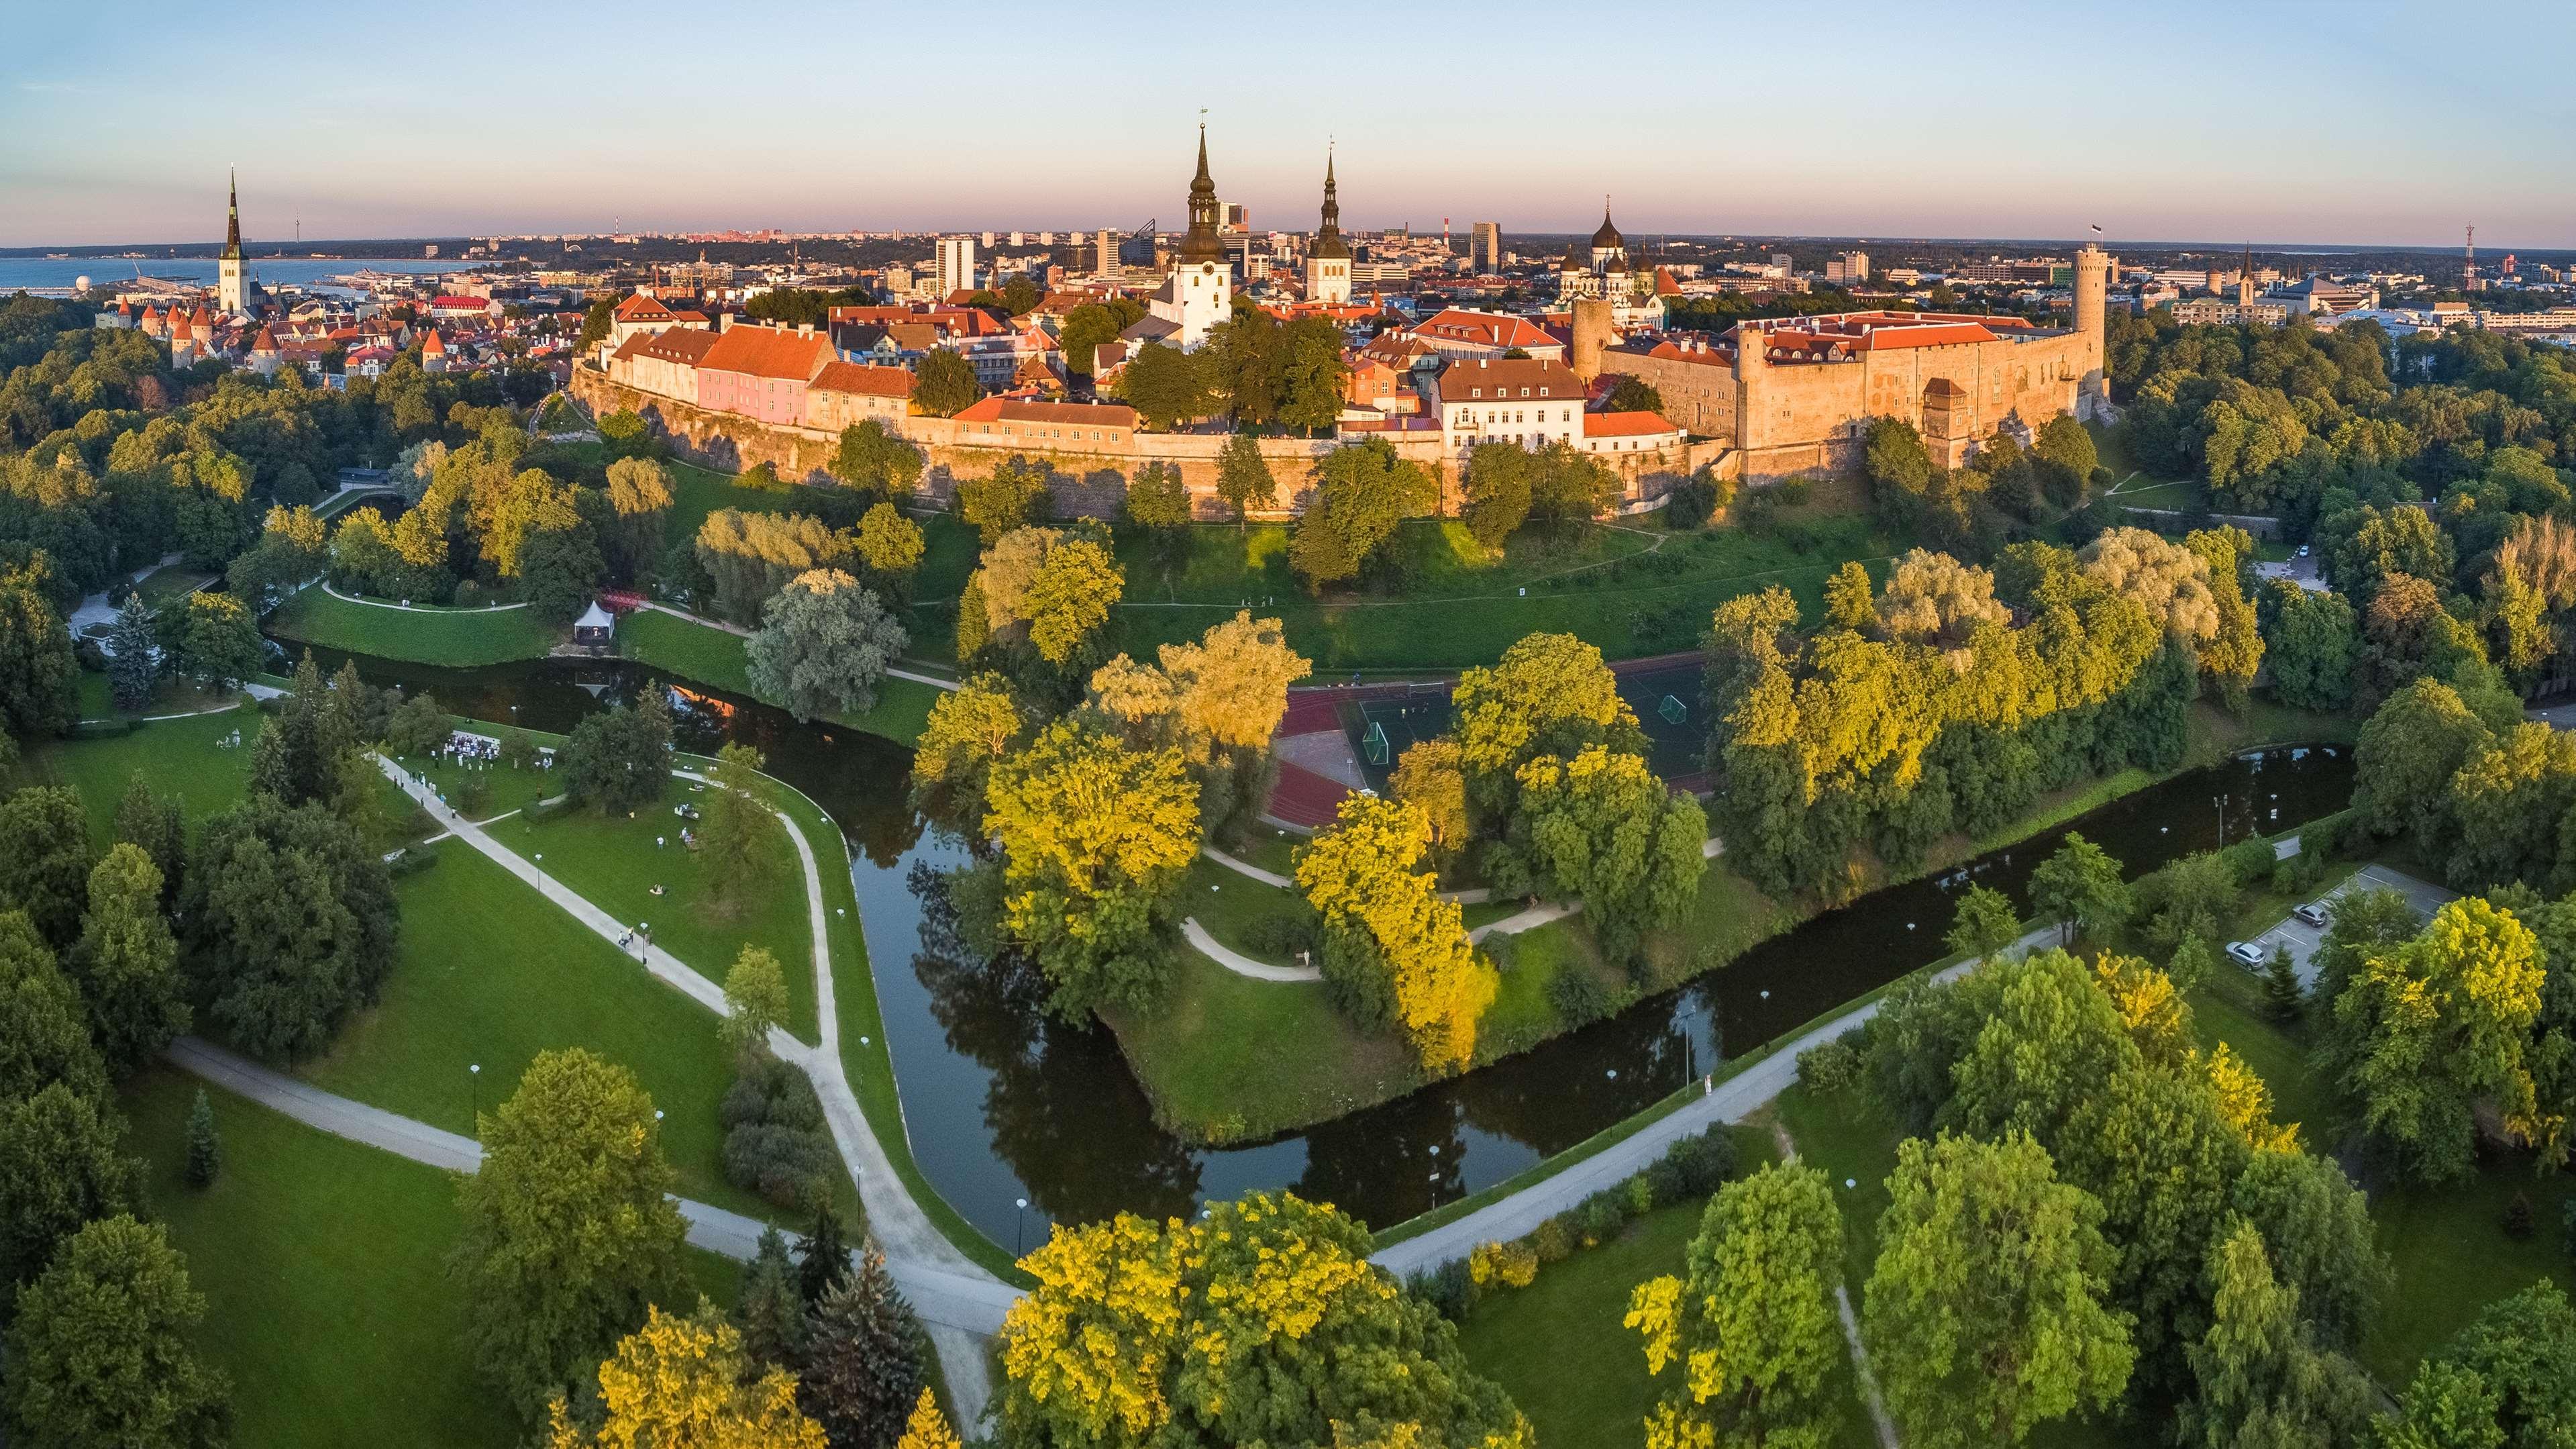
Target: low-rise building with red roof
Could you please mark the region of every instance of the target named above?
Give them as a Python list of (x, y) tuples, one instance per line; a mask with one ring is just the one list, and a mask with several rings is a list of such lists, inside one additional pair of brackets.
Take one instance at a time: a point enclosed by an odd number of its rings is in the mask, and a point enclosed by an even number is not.
[(1123, 404), (1026, 401), (988, 396), (955, 415), (957, 441), (960, 445), (1015, 448), (1047, 452), (1085, 452), (1125, 450), (1137, 432), (1135, 409)]
[(805, 415), (807, 387), (826, 365), (836, 360), (828, 337), (808, 325), (793, 329), (744, 322), (721, 332), (697, 364), (698, 405), (712, 410), (735, 412), (762, 422), (785, 426), (800, 426)]
[(806, 389), (804, 426), (832, 432), (872, 418), (894, 431), (900, 431), (899, 420), (908, 415), (915, 377), (902, 367), (868, 365), (835, 360), (825, 364)]
[(1404, 336), (1452, 358), (1499, 357), (1516, 349), (1535, 359), (1563, 362), (1566, 351), (1564, 342), (1531, 320), (1520, 317), (1450, 308), (1401, 330)]

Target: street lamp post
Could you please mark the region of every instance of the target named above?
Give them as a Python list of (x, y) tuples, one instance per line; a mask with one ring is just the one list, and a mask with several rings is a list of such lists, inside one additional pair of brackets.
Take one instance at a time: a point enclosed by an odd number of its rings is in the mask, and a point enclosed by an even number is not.
[(471, 1132), (479, 1139), (479, 1063), (469, 1063), (469, 1124)]
[(1024, 1196), (1016, 1199), (1015, 1239), (1014, 1258), (1022, 1255), (1024, 1247), (1024, 1233), (1025, 1211), (1029, 1202)]
[(2223, 848), (2225, 844), (2224, 833), (2224, 805), (2225, 799), (2224, 795), (2213, 796), (2213, 804), (2217, 813), (2217, 844)]

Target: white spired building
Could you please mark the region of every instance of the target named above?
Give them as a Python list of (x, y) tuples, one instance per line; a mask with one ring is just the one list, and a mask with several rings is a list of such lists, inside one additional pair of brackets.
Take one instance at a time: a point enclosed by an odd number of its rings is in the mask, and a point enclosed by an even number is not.
[(237, 178), (228, 176), (228, 218), (226, 247), (220, 255), (217, 301), (217, 310), (226, 315), (247, 315), (249, 298), (238, 213)]
[(1329, 151), (1319, 228), (1312, 241), (1305, 267), (1305, 292), (1307, 301), (1333, 305), (1348, 304), (1351, 298), (1352, 252), (1338, 228), (1339, 209), (1332, 157)]
[(1162, 287), (1149, 298), (1149, 322), (1160, 321), (1168, 327), (1152, 329), (1160, 335), (1146, 340), (1161, 340), (1193, 352), (1203, 344), (1210, 328), (1231, 316), (1231, 264), (1219, 232), (1219, 204), (1209, 169), (1202, 121), (1200, 132), (1197, 168), (1188, 196), (1188, 228), (1181, 243), (1175, 267)]

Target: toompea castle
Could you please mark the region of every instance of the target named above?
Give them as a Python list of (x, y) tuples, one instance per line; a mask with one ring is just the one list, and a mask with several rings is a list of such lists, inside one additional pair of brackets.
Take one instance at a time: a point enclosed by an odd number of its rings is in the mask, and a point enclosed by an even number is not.
[[(2071, 327), (2014, 317), (1887, 310), (1743, 321), (1723, 333), (1665, 331), (1665, 304), (1675, 285), (1664, 267), (1635, 267), (1606, 203), (1600, 227), (1552, 268), (1557, 309), (1520, 314), (1412, 306), (1409, 297), (1353, 297), (1357, 271), (1329, 152), (1317, 225), (1295, 269), (1255, 270), (1225, 221), (1202, 122), (1184, 232), (1143, 274), (1116, 266), (1078, 292), (1052, 292), (1034, 313), (1011, 320), (962, 290), (927, 305), (834, 308), (829, 323), (796, 328), (711, 318), (674, 299), (631, 295), (618, 307), (611, 339), (575, 375), (575, 390), (608, 407), (634, 407), (719, 464), (758, 455), (794, 475), (843, 426), (871, 419), (933, 450), (934, 469), (952, 463), (971, 474), (974, 455), (943, 459), (939, 449), (1007, 449), (1070, 455), (1071, 471), (1122, 458), (1176, 463), (1196, 493), (1223, 438), (1200, 430), (1157, 434), (1114, 399), (1122, 369), (1147, 347), (1195, 352), (1242, 306), (1285, 319), (1323, 317), (1342, 327), (1350, 375), (1333, 439), (1263, 439), (1292, 507), (1295, 477), (1321, 450), (1357, 438), (1375, 438), (1452, 473), (1470, 448), (1506, 441), (1526, 448), (1561, 443), (1600, 456), (1622, 473), (1625, 509), (1651, 506), (1673, 482), (1704, 466), (1752, 483), (1857, 465), (1863, 437), (1876, 417), (1899, 417), (1920, 429), (1934, 458), (1954, 467), (1997, 434), (2027, 440), (2057, 415), (2091, 416), (2103, 405), (2104, 310), (2110, 259), (2089, 245), (2076, 255)], [(1146, 315), (1097, 349), (1089, 375), (1073, 376), (1055, 338), (1080, 302), (1127, 293), (1138, 280)], [(919, 364), (931, 351), (951, 350), (970, 360), (986, 397), (953, 417), (925, 417), (912, 399)], [(1607, 405), (1624, 377), (1654, 390), (1657, 411), (1613, 411)], [(772, 430), (750, 439), (724, 416)]]

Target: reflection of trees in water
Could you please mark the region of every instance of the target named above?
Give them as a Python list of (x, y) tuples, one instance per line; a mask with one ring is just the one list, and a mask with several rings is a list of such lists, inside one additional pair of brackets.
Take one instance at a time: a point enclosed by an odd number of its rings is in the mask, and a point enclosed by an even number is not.
[(1524, 1143), (1544, 1155), (1558, 1152), (1653, 1104), (1682, 1084), (1689, 1054), (1685, 1032), (1675, 1024), (1675, 996), (1656, 996), (1618, 1016), (1564, 1036), (1436, 1090), (1455, 1097), (1467, 1123), (1483, 1131)]
[(906, 883), (922, 904), (921, 948), (912, 963), (951, 1048), (991, 1073), (983, 1112), (995, 1152), (1028, 1187), (1033, 1205), (1055, 1220), (1084, 1223), (1124, 1210), (1152, 1216), (1186, 1215), (1198, 1187), (1200, 1166), (1186, 1146), (1154, 1124), (1148, 1102), (1131, 1078), (1111, 1033), (1097, 1026), (1068, 1027), (1049, 1023), (1042, 1010), (1048, 991), (1036, 967), (1012, 951), (987, 961), (965, 946), (943, 872), (916, 860)]
[(1306, 1168), (1292, 1189), (1302, 1198), (1332, 1204), (1377, 1227), (1390, 1226), (1464, 1194), (1460, 1178), (1464, 1157), (1457, 1106), (1451, 1093), (1434, 1088), (1306, 1130)]

